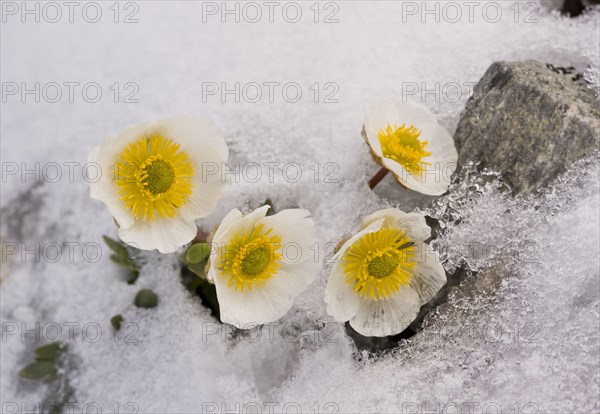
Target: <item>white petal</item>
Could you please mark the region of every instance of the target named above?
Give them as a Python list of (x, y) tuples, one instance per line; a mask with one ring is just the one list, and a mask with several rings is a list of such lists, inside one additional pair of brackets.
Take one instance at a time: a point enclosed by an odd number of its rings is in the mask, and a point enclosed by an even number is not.
[(288, 209), (271, 216), (267, 216), (259, 220), (256, 225), (263, 224), (265, 229), (273, 228), (272, 234), (276, 235), (282, 238), (282, 269), (297, 272), (304, 268), (306, 272), (310, 272), (311, 283), (316, 277), (320, 263), (315, 258), (315, 253), (317, 240), (315, 235), (314, 224), (309, 211), (302, 209)]
[(96, 163), (98, 160), (100, 156), (101, 148), (101, 146), (96, 146), (90, 152), (88, 156), (87, 162), (90, 163)]
[(215, 280), (216, 270), (212, 265), (212, 262), (210, 258), (209, 260), (209, 264), (208, 269), (206, 273), (206, 278), (213, 283), (215, 283), (214, 280)]
[[(262, 224), (267, 228), (273, 228), (277, 230), (277, 234), (284, 238), (284, 242), (289, 241), (289, 242), (296, 241), (300, 235), (314, 239), (314, 224), (309, 211), (304, 209), (287, 209), (281, 211), (274, 215), (262, 217), (257, 223), (257, 225)], [(268, 207), (267, 205), (260, 208)]]
[[(110, 212), (121, 228), (127, 228), (134, 224), (134, 218), (132, 212), (126, 207), (117, 194), (118, 188), (114, 182), (115, 164), (121, 152), (131, 143), (135, 141), (156, 127), (157, 121), (142, 123), (142, 124), (126, 126), (119, 134), (110, 134), (103, 142), (99, 148), (91, 152), (88, 158), (88, 163), (95, 163), (100, 170), (101, 175), (96, 182), (91, 183), (90, 187), (91, 197), (101, 201), (106, 204)], [(90, 174), (95, 168), (90, 166)]]
[(207, 275), (207, 279), (213, 281), (215, 276), (215, 270), (212, 264), (215, 259), (220, 253), (217, 247), (223, 243), (222, 236), (231, 225), (232, 224), (243, 216), (241, 212), (237, 209), (232, 209), (223, 219), (217, 228), (212, 237), (211, 244), (211, 251), (209, 259), (209, 265)]
[(267, 288), (277, 292), (287, 292), (293, 302), (294, 298), (303, 292), (317, 278), (320, 268), (320, 263), (315, 257), (315, 250), (317, 241), (313, 221), (308, 210), (300, 209), (286, 209), (274, 215), (265, 217), (259, 220), (256, 225), (263, 224), (265, 228), (273, 228), (272, 233), (282, 238), (282, 258), (277, 275), (266, 282)]
[(428, 142), (428, 148), (431, 148), (432, 155), (431, 158), (433, 158), (456, 161), (458, 157), (453, 138), (446, 128), (436, 122), (421, 125), (421, 134), (420, 139), (424, 140)]
[[(405, 187), (423, 194), (433, 196), (443, 195), (448, 189), (450, 182), (448, 174), (444, 175), (442, 169), (435, 170), (435, 165), (427, 166), (425, 173), (411, 175), (405, 170), (403, 166), (395, 161), (388, 158), (382, 158), (382, 164), (393, 173), (396, 179)], [(444, 164), (436, 164), (441, 167)]]
[(265, 216), (269, 206), (267, 205), (256, 209), (244, 217), (238, 209), (231, 210), (222, 221), (212, 238), (212, 243), (209, 269), (207, 275), (208, 280), (215, 280), (218, 271), (214, 267), (214, 263), (224, 255), (223, 249), (227, 249), (230, 244), (229, 240), (233, 235), (240, 234), (250, 234), (256, 223)]
[(165, 136), (172, 139), (183, 147), (191, 151), (190, 156), (202, 158), (202, 154), (196, 151), (201, 147), (206, 148), (213, 148), (218, 156), (217, 160), (208, 159), (204, 161), (227, 162), (229, 151), (223, 136), (222, 132), (218, 126), (208, 119), (185, 115), (170, 118), (160, 122), (160, 130), (165, 133)]
[(195, 173), (193, 193), (186, 204), (177, 213), (186, 219), (192, 220), (205, 217), (212, 213), (228, 183), (224, 174), (225, 164), (228, 158), (228, 149), (221, 131), (211, 120), (189, 116), (177, 116), (160, 122), (160, 126), (155, 126), (154, 132), (159, 132), (181, 145), (181, 149), (187, 153), (194, 166)]
[(446, 192), (451, 181), (452, 175), (456, 169), (458, 156), (454, 143), (453, 138), (445, 128), (435, 122), (432, 122), (421, 125), (422, 132), (421, 138), (428, 142), (427, 150), (432, 153), (431, 156), (425, 157), (422, 161), (429, 163), (421, 174), (410, 174), (398, 163), (393, 160), (386, 158), (382, 160), (384, 165), (393, 172), (397, 179), (405, 186), (410, 189), (429, 195), (440, 195)]
[(378, 131), (385, 128), (388, 123), (394, 123), (398, 117), (398, 111), (393, 101), (388, 98), (378, 98), (368, 102), (365, 106), (365, 119), (364, 126), (367, 140), (372, 149), (378, 156), (382, 156), (381, 146), (378, 137)]
[[(227, 287), (228, 276), (219, 274), (215, 277), (215, 281), (220, 310), (220, 316), (222, 321), (240, 327), (253, 324), (262, 324), (275, 321), (282, 317), (293, 305), (295, 297), (298, 293), (290, 286), (294, 285), (287, 283), (272, 283), (260, 288), (255, 287), (251, 290), (237, 291), (232, 287)], [(283, 281), (289, 280), (291, 276), (280, 272), (275, 278), (282, 278)]]
[(250, 235), (257, 222), (265, 216), (270, 207), (266, 205), (258, 208), (246, 215), (234, 221), (232, 221), (230, 225), (220, 233), (218, 239), (213, 239), (213, 242), (218, 243), (220, 248), (224, 244), (228, 244), (231, 236), (237, 234), (245, 234)]
[(362, 335), (367, 336), (387, 336), (397, 334), (401, 332), (408, 327), (418, 314), (420, 307), (419, 298), (416, 292), (410, 287), (404, 287), (391, 299), (384, 301), (372, 301), (367, 299), (361, 298), (360, 306), (357, 314), (349, 321), (352, 328)]
[(119, 236), (124, 242), (140, 249), (149, 250), (157, 249), (162, 253), (171, 253), (192, 240), (197, 235), (197, 229), (194, 221), (186, 221), (179, 217), (171, 219), (158, 219), (154, 221), (146, 221), (138, 220), (131, 226), (127, 228), (119, 228)]
[(359, 239), (366, 234), (375, 232), (381, 229), (385, 219), (380, 219), (368, 224), (366, 227), (353, 236), (342, 245), (331, 259), (334, 263), (327, 280), (327, 284), (325, 290), (325, 301), (327, 304), (327, 312), (338, 321), (343, 322), (348, 320), (354, 316), (358, 309), (359, 301), (359, 297), (355, 294), (350, 285), (345, 283), (345, 276), (341, 264), (341, 260), (347, 249)]
[(416, 126), (431, 122), (436, 122), (436, 118), (426, 105), (416, 101), (411, 100), (407, 100), (404, 102), (400, 99), (396, 98), (392, 98), (397, 107), (399, 119), (398, 120), (398, 126), (405, 123), (407, 126), (412, 125)]
[(432, 164), (435, 168), (441, 172), (442, 178), (449, 182), (452, 175), (456, 168), (458, 157), (453, 138), (449, 132), (442, 126), (436, 123), (430, 123), (423, 126), (421, 138), (428, 141), (429, 152), (432, 152), (431, 156), (425, 157), (423, 160)]
[(383, 219), (376, 221), (371, 223), (349, 239), (341, 246), (332, 258), (335, 261), (340, 259), (348, 248), (355, 242), (364, 235), (368, 233), (372, 233), (380, 230), (383, 225), (384, 221)]
[(232, 224), (239, 219), (243, 217), (243, 214), (237, 209), (232, 209), (223, 219), (217, 228), (212, 238), (212, 243), (220, 243), (222, 236), (229, 227)]
[(325, 288), (324, 299), (327, 305), (326, 309), (327, 313), (333, 317), (337, 322), (344, 322), (349, 320), (355, 316), (358, 311), (360, 304), (360, 298), (353, 290), (351, 286), (345, 282), (345, 275), (341, 263), (337, 262), (333, 265), (331, 272), (328, 277), (327, 284)]
[(113, 178), (115, 163), (117, 160), (119, 155), (127, 146), (156, 129), (159, 121), (152, 121), (134, 125), (126, 126), (122, 131), (117, 134), (111, 134), (102, 143), (99, 155), (98, 161), (106, 170), (103, 169), (103, 176), (111, 180)]
[[(205, 217), (213, 212), (220, 198), (229, 184), (221, 173), (221, 168), (225, 167), (224, 163), (218, 162), (219, 156), (214, 148), (206, 147), (196, 150), (202, 153), (202, 157), (207, 160), (212, 160), (210, 169), (204, 169), (208, 164), (195, 161), (194, 166), (195, 174), (192, 193), (186, 204), (179, 209), (178, 214), (187, 219), (192, 220)], [(217, 170), (212, 169), (214, 166)]]
[(439, 291), (447, 281), (445, 271), (439, 260), (439, 256), (426, 245), (421, 243), (418, 250), (418, 259), (417, 264), (413, 272), (413, 277), (410, 282), (410, 285), (415, 291), (419, 295), (420, 303), (424, 304), (430, 301)]
[(399, 209), (395, 208), (390, 208), (377, 211), (368, 216), (363, 219), (363, 226), (367, 226), (377, 220), (384, 219), (384, 226), (392, 226), (405, 231), (410, 238), (415, 241), (423, 241), (427, 239), (431, 236), (431, 229), (426, 223), (425, 218), (422, 214), (414, 212), (412, 213), (406, 213)]
[[(94, 181), (90, 181), (90, 196), (94, 199), (101, 201), (105, 204), (120, 227), (128, 227), (132, 225), (134, 221), (133, 213), (126, 208), (117, 193), (117, 187), (112, 178), (113, 170), (111, 170), (110, 165), (101, 158), (102, 152), (102, 147), (98, 146), (88, 155), (88, 170), (90, 175), (89, 179)], [(90, 176), (97, 172), (101, 175), (98, 177)]]
[(405, 123), (408, 126), (413, 125), (418, 128), (422, 125), (435, 122), (435, 118), (429, 109), (424, 105), (414, 101), (409, 100), (405, 102), (394, 98), (381, 97), (371, 100), (365, 107), (365, 130), (369, 144), (373, 150), (378, 156), (382, 156), (381, 148), (378, 137), (378, 131), (385, 128), (389, 124), (393, 126), (400, 126)]

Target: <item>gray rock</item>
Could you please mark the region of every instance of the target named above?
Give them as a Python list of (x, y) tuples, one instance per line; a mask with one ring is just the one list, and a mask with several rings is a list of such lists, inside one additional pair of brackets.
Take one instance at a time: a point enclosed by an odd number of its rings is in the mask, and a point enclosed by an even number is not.
[(546, 185), (576, 161), (599, 151), (600, 112), (597, 98), (579, 74), (571, 68), (566, 69), (533, 61), (519, 62), (497, 62), (491, 65), (474, 89), (474, 93), (467, 103), (459, 121), (454, 138), (459, 155), (458, 165), (464, 165), (469, 161), (479, 162), (481, 166), (498, 171), (516, 194), (530, 193)]

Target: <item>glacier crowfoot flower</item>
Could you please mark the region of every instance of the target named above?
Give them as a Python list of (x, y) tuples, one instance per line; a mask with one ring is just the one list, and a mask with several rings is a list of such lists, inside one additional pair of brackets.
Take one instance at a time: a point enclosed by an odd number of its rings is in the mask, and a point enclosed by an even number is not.
[(458, 156), (451, 136), (446, 129), (439, 125), (434, 116), (426, 106), (412, 101), (405, 102), (390, 98), (379, 98), (367, 103), (365, 110), (365, 122), (363, 130), (363, 136), (370, 147), (373, 156), (383, 168), (368, 182), (371, 189), (390, 171), (403, 186), (427, 195), (442, 195), (447, 189), (452, 175), (455, 169)]
[(119, 226), (119, 237), (125, 242), (138, 248), (148, 250), (157, 249), (163, 253), (173, 252), (194, 238), (197, 231), (194, 220), (211, 214), (226, 185), (219, 174), (206, 174), (204, 165), (224, 165), (228, 157), (228, 149), (220, 129), (210, 121), (189, 116), (180, 116), (128, 127), (118, 134), (111, 135), (89, 155), (88, 162), (99, 164), (101, 175), (98, 181), (91, 183), (91, 196), (105, 203)]
[(229, 212), (212, 236), (212, 249), (209, 262), (208, 279), (215, 282), (222, 322), (237, 325), (262, 324), (275, 321), (280, 318), (292, 307), (294, 300), (315, 278), (318, 272), (318, 264), (315, 260), (310, 248), (316, 241), (312, 221), (307, 210), (299, 209), (289, 209), (270, 216), (266, 216), (269, 206), (265, 205), (244, 216), (237, 208)]
[(429, 238), (431, 229), (427, 225), (423, 216), (417, 213), (405, 213), (401, 210), (392, 208), (378, 211), (366, 217), (359, 232), (344, 243), (334, 257), (334, 263), (328, 279), (325, 291), (325, 301), (327, 305), (327, 312), (338, 321), (343, 322), (348, 321), (356, 331), (365, 336), (385, 336), (400, 333), (415, 319), (421, 306), (431, 300), (446, 282), (445, 272), (435, 252), (428, 251), (424, 241)]

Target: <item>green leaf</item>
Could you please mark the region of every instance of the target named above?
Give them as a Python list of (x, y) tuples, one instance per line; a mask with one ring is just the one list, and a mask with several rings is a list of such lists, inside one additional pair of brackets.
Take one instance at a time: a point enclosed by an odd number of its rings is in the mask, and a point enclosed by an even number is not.
[(104, 235), (103, 239), (107, 245), (113, 253), (110, 258), (115, 263), (129, 268), (134, 271), (138, 271), (139, 270), (137, 265), (131, 256), (127, 245), (120, 241), (115, 240), (109, 237)]
[(203, 262), (195, 263), (189, 263), (188, 266), (189, 270), (201, 278), (204, 279), (206, 278), (205, 273), (206, 261), (201, 261)]
[(44, 383), (50, 383), (56, 380), (58, 376), (58, 370), (56, 369), (54, 369), (51, 373), (46, 376), (43, 380)]
[(156, 307), (158, 304), (158, 297), (152, 290), (148, 289), (141, 289), (136, 295), (134, 299), (134, 305), (138, 307), (148, 309)]
[(121, 329), (121, 324), (123, 320), (123, 319), (122, 315), (118, 314), (118, 315), (113, 316), (110, 320), (112, 327), (117, 331)]
[(209, 243), (196, 243), (188, 248), (186, 255), (186, 262), (189, 264), (194, 264), (199, 263), (206, 259), (209, 255), (211, 249)]
[(135, 270), (131, 272), (131, 273), (127, 280), (126, 279), (127, 284), (131, 285), (135, 283), (137, 280), (139, 276), (139, 272), (136, 270)]
[(24, 378), (35, 380), (39, 380), (48, 377), (47, 379), (53, 380), (56, 379), (57, 371), (55, 366), (54, 361), (38, 361), (28, 365), (19, 372), (19, 375)]
[(55, 361), (58, 357), (60, 353), (61, 348), (61, 344), (58, 342), (54, 342), (49, 344), (39, 347), (35, 349), (35, 353), (36, 361)]
[(19, 375), (24, 378), (35, 380), (42, 380), (47, 383), (51, 382), (57, 379), (58, 375), (59, 356), (65, 347), (59, 342), (53, 342), (39, 347), (35, 349), (35, 362), (28, 365), (19, 372)]
[[(103, 239), (107, 246), (116, 254), (121, 251), (124, 250), (126, 251), (126, 249), (122, 243), (105, 235), (104, 234)], [(127, 253), (126, 256), (128, 256)]]

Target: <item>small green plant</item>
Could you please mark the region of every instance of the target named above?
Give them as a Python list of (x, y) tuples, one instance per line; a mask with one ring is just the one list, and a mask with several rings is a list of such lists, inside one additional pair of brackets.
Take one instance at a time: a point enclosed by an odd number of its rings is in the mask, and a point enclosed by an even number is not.
[(141, 289), (136, 295), (134, 299), (134, 305), (140, 308), (150, 309), (156, 307), (158, 304), (158, 296), (152, 290), (148, 289)]
[(139, 275), (139, 266), (135, 261), (133, 257), (139, 250), (129, 246), (119, 240), (115, 240), (107, 236), (103, 236), (103, 240), (112, 252), (110, 259), (115, 263), (120, 266), (127, 268), (131, 273), (127, 280), (127, 284), (134, 284)]
[(19, 373), (20, 377), (34, 380), (40, 380), (47, 384), (57, 379), (60, 365), (60, 356), (64, 349), (60, 342), (52, 342), (52, 343), (39, 347), (35, 349), (35, 362), (32, 363), (23, 368)]
[(121, 329), (121, 326), (123, 319), (122, 315), (118, 314), (118, 315), (113, 316), (110, 320), (112, 327), (117, 331)]

